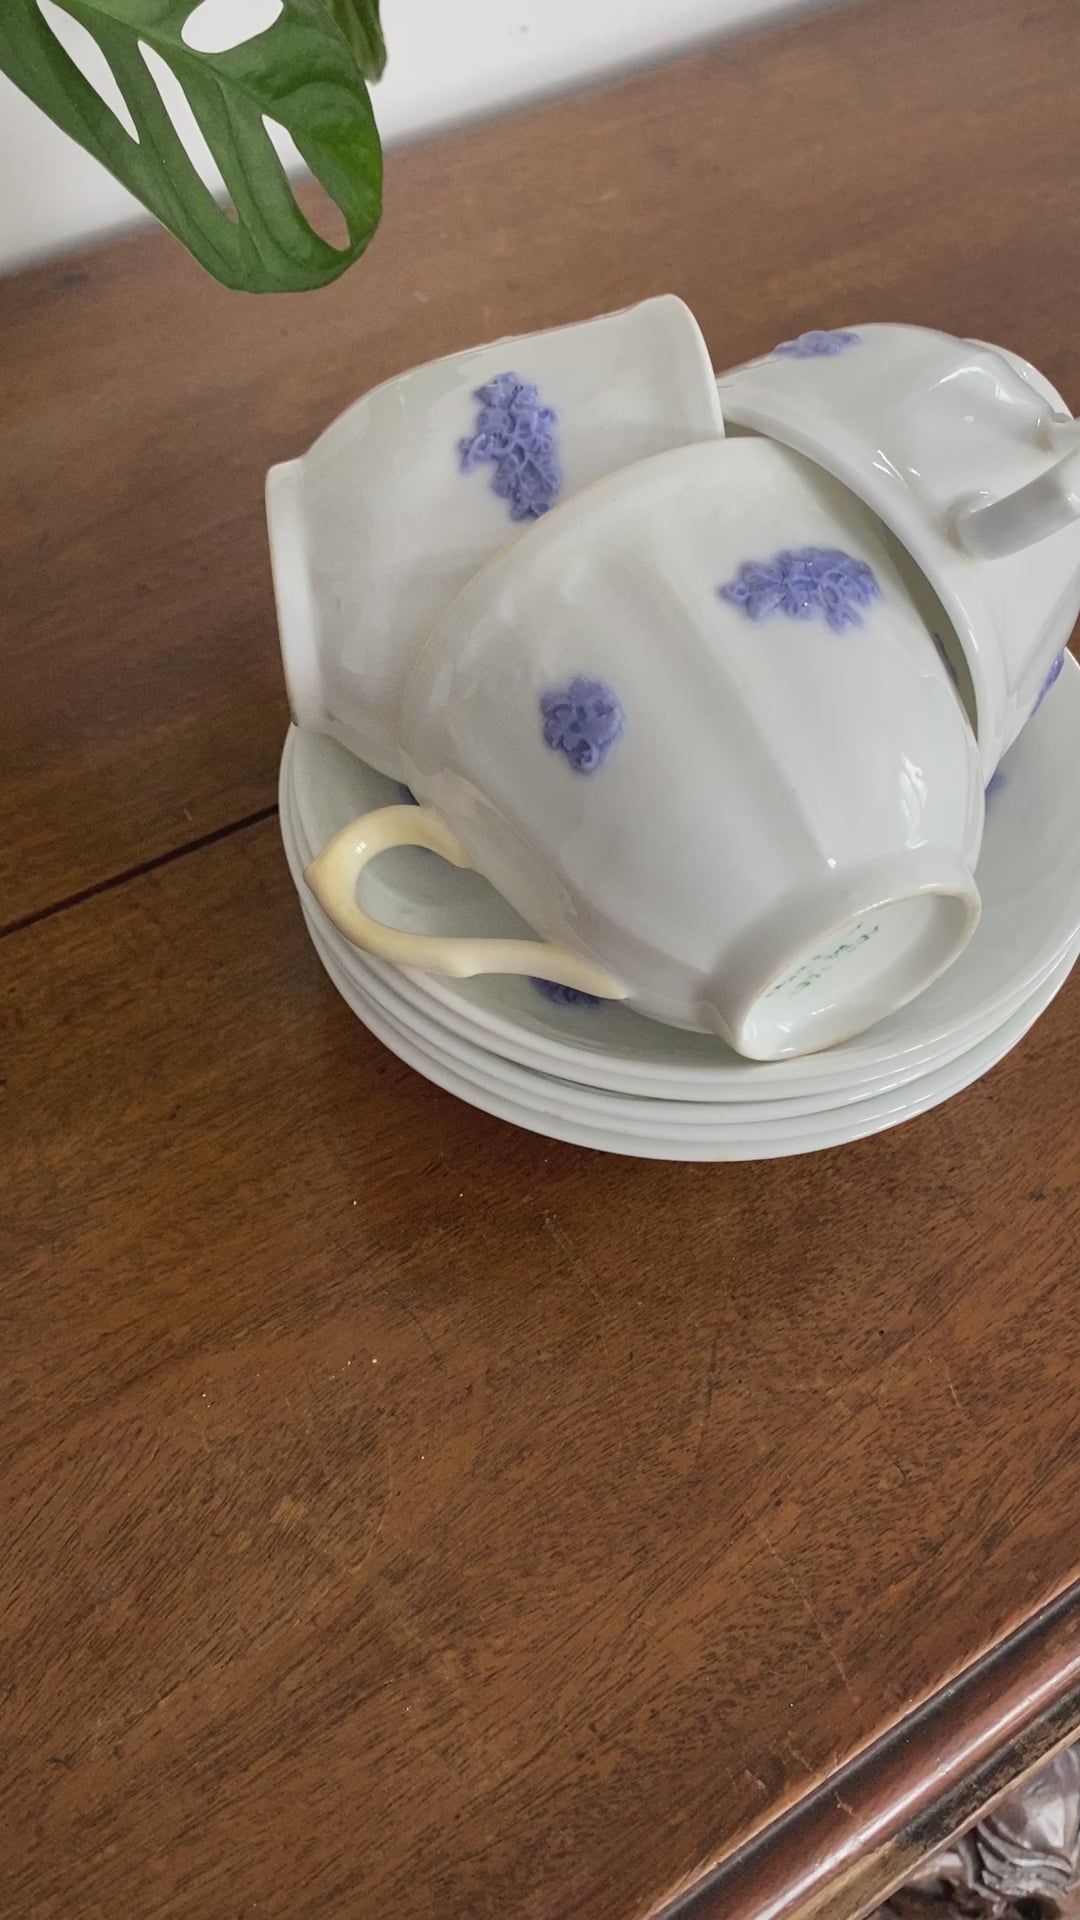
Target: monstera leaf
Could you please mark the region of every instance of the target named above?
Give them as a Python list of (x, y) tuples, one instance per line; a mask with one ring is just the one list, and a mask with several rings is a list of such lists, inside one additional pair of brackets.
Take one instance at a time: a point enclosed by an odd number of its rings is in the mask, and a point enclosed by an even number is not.
[[(135, 140), (62, 47), (33, 0), (0, 0), (0, 68), (61, 127), (115, 174), (223, 285), (247, 291), (294, 291), (328, 284), (361, 254), (376, 229), (381, 209), (381, 151), (364, 76), (376, 77), (385, 59), (376, 0), (282, 0), (282, 12), (266, 31), (221, 53), (198, 52), (182, 36), (197, 0), (57, 0), (63, 11), (91, 33), (112, 71), (138, 132)], [(221, 172), (235, 209), (234, 219), (203, 183), (170, 118), (143, 49), (161, 57), (179, 82)], [(306, 163), (345, 218), (347, 245), (336, 247), (316, 233), (301, 211), (267, 128), (267, 120), (287, 129)]]
[(386, 51), (380, 24), (377, 0), (326, 0), (331, 11), (353, 49), (362, 73), (366, 79), (377, 80), (381, 77), (386, 61)]

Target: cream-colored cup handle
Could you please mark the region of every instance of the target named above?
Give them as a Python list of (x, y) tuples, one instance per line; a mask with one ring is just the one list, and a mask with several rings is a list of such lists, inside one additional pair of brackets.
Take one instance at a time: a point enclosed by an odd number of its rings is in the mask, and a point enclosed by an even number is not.
[(305, 871), (305, 881), (338, 930), (358, 948), (390, 963), (464, 978), (487, 973), (530, 975), (603, 998), (621, 1000), (629, 997), (627, 988), (567, 948), (536, 941), (425, 936), (393, 928), (373, 919), (357, 904), (357, 882), (366, 865), (379, 854), (394, 847), (413, 846), (429, 849), (461, 869), (472, 864), (463, 846), (432, 810), (425, 806), (397, 805), (370, 812), (337, 834)]

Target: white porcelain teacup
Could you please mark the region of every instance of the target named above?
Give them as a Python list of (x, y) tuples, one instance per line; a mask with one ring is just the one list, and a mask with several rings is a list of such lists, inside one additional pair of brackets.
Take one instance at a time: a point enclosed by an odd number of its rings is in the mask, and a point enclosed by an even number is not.
[(806, 454), (857, 494), (890, 528), (927, 581), (959, 643), (970, 678), (984, 775), (988, 780), (1053, 676), (1080, 609), (1080, 423), (1071, 421), (1060, 395), (1035, 369), (1011, 353), (918, 326), (874, 324), (811, 333), (783, 342), (771, 354), (718, 377), (727, 427), (763, 433)]
[(396, 730), (402, 689), (416, 653), (453, 598), (482, 564), (525, 532), (549, 507), (621, 467), (670, 448), (723, 436), (723, 424), (708, 350), (690, 310), (675, 296), (660, 296), (620, 313), (451, 355), (401, 375), (360, 398), (324, 432), (304, 457), (273, 468), (267, 479), (267, 512), (282, 649), (293, 714), (298, 723), (331, 734), (386, 775), (402, 778)]
[[(848, 491), (788, 449), (752, 435), (663, 453), (602, 481), (548, 515), (471, 579), (437, 626), (406, 678), (397, 730), (403, 773), (423, 805), (384, 809), (340, 833), (309, 869), (308, 882), (343, 934), (392, 962), (456, 973), (525, 972), (631, 1004), (665, 1022), (719, 1032), (740, 1052), (762, 1060), (819, 1049), (850, 1037), (909, 1000), (949, 965), (968, 941), (980, 914), (974, 875), (983, 822), (983, 779), (974, 737), (947, 671), (876, 518)], [(380, 849), (416, 843), (481, 870), (547, 943), (425, 939), (372, 921), (357, 895), (362, 868)]]

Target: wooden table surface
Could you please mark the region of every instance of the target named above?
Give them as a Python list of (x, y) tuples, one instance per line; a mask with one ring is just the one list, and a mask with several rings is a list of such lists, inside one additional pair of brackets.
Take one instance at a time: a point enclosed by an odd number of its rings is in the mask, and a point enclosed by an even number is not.
[[(307, 943), (278, 842), (274, 785), (285, 720), (262, 521), (261, 478), (365, 386), (437, 352), (674, 290), (690, 300), (722, 365), (803, 328), (884, 317), (917, 320), (1015, 345), (1080, 404), (1077, 0), (866, 0), (583, 97), (391, 156), (385, 228), (364, 265), (326, 294), (256, 302), (216, 290), (165, 235), (146, 234), (0, 283), (0, 571), (4, 595), (0, 721), (0, 1264), (0, 1912), (24, 1920), (319, 1920), (376, 1916), (628, 1920), (656, 1912), (1050, 1603), (1080, 1573), (1080, 988), (1074, 982), (1018, 1052), (962, 1097), (902, 1130), (816, 1158), (710, 1169), (595, 1157), (519, 1133), (453, 1102), (382, 1051), (336, 999)], [(1077, 1656), (1069, 1606), (1047, 1626), (1042, 1698), (1060, 1700)], [(749, 1920), (765, 1906), (721, 1880), (708, 1911)]]

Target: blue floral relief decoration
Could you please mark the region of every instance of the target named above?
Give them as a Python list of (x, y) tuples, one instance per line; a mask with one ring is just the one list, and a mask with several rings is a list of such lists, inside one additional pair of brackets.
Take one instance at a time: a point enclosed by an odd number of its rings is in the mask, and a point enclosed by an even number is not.
[(550, 509), (561, 491), (562, 480), (555, 440), (556, 411), (541, 404), (537, 387), (522, 380), (515, 372), (504, 372), (476, 390), (473, 396), (480, 404), (474, 432), (457, 443), (461, 473), (469, 473), (486, 462), (495, 466), (490, 489), (509, 503), (511, 519), (518, 521), (539, 517)]
[(600, 769), (624, 731), (625, 717), (616, 695), (603, 682), (577, 677), (566, 688), (547, 692), (540, 698), (543, 738), (549, 748), (564, 753), (575, 772), (589, 775)]
[(834, 632), (863, 624), (862, 611), (882, 594), (870, 565), (838, 550), (807, 548), (782, 552), (770, 561), (746, 561), (733, 581), (717, 589), (720, 598), (743, 609), (750, 619), (760, 621), (777, 613), (806, 621), (820, 614)]
[(859, 343), (860, 337), (856, 332), (841, 330), (810, 330), (793, 339), (781, 342), (774, 348), (774, 355), (799, 359), (804, 359), (834, 356)]
[(595, 1008), (601, 1004), (599, 998), (584, 991), (540, 978), (534, 978), (531, 983), (537, 991), (552, 1004), (562, 1007), (582, 1007)]
[(1047, 695), (1060, 676), (1064, 666), (1065, 654), (1063, 650), (1055, 659), (1050, 668), (1036, 698), (1030, 718), (1037, 713)]

